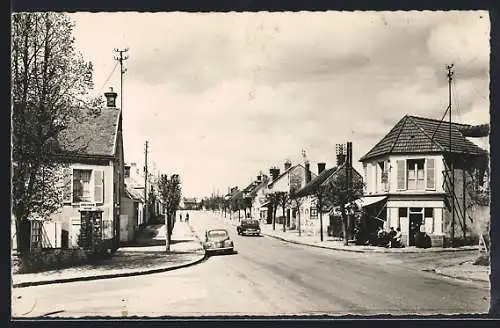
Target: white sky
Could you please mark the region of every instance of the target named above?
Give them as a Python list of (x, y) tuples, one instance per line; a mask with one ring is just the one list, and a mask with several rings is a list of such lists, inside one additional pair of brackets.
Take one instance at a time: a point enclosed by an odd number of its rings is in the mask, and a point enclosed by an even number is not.
[(115, 64), (113, 48), (129, 48), (124, 85), (124, 136), (125, 160), (143, 165), (145, 139), (149, 140), (151, 164), (164, 174), (179, 173), (183, 179), (183, 195), (200, 197), (218, 191), (224, 194), (229, 186), (245, 187), (262, 169), (266, 173), (273, 164), (283, 169), (285, 158), (297, 164), (305, 148), (314, 171), (318, 162), (327, 162), (327, 168), (335, 164), (335, 143), (353, 141), (353, 159), (360, 170), (358, 159), (367, 152), (406, 114), (440, 119), (448, 103), (446, 64), (455, 63), (453, 116), (456, 122), (471, 123), (489, 123), (489, 17), (487, 11), (465, 12), (413, 12), (221, 13), (78, 13), (70, 15), (76, 22), (74, 33), (77, 46), (86, 59), (93, 62), (95, 71), (95, 92), (101, 94), (111, 86), (119, 93), (119, 68), (105, 84)]

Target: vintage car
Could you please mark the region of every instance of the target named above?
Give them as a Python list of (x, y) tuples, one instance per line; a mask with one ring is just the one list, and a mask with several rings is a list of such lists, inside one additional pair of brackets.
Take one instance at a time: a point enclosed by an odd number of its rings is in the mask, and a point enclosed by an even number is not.
[(237, 226), (237, 231), (239, 235), (260, 235), (260, 227), (259, 222), (258, 220), (250, 219), (246, 219), (241, 221), (240, 225)]
[(234, 253), (234, 243), (230, 238), (227, 230), (223, 229), (212, 229), (205, 232), (205, 240), (203, 246), (206, 252), (211, 254), (214, 253)]

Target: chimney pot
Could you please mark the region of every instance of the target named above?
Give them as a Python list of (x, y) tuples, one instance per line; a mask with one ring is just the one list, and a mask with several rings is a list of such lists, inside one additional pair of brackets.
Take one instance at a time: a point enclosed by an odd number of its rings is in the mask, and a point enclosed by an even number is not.
[(337, 157), (337, 166), (341, 166), (345, 162), (346, 156), (345, 154), (337, 154), (336, 159)]
[(289, 169), (292, 165), (290, 161), (288, 160), (284, 163), (284, 167), (285, 171)]
[(117, 93), (113, 91), (113, 89), (111, 86), (109, 92), (104, 93), (104, 95), (106, 98), (106, 106), (109, 108), (116, 108), (116, 103)]

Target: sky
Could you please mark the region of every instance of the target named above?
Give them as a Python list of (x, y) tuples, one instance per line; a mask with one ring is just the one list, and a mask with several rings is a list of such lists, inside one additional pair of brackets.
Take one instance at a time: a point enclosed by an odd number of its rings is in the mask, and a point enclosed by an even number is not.
[(94, 64), (95, 95), (101, 95), (111, 87), (120, 94), (120, 76), (114, 49), (128, 48), (123, 90), (123, 125), (125, 160), (142, 166), (144, 162), (144, 142), (149, 141), (149, 165), (161, 173), (181, 175), (184, 197), (209, 196), (212, 192), (225, 194), (230, 186), (246, 187), (261, 171), (268, 174), (271, 165), (282, 169), (287, 158), (294, 164), (302, 162), (301, 152), (304, 148), (314, 172), (318, 162), (326, 162), (328, 167), (335, 165), (335, 144), (353, 142), (353, 159), (356, 169), (363, 170), (358, 158), (365, 154), (406, 114), (441, 119), (448, 105), (448, 86), (446, 65), (454, 63), (452, 118), (456, 122), (472, 124), (489, 123), (489, 17), (487, 11), (339, 12), (237, 13), (73, 13), (75, 45), (85, 58)]

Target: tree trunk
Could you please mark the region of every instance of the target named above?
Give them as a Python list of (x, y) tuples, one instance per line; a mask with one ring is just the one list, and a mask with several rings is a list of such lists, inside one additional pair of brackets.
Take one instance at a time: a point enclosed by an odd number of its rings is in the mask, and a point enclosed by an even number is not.
[(276, 206), (273, 204), (271, 211), (272, 210), (271, 216), (272, 214), (272, 225), (274, 231), (277, 228), (275, 227), (276, 223)]
[(166, 252), (170, 252), (171, 239), (171, 235), (170, 230), (171, 230), (170, 225), (171, 218), (169, 214), (167, 214), (166, 223)]
[(348, 246), (348, 237), (347, 216), (345, 212), (345, 208), (344, 203), (343, 201), (340, 206), (340, 209), (342, 217), (342, 225), (343, 231), (344, 245), (347, 246)]
[(298, 221), (298, 235), (301, 236), (301, 220), (300, 213), (300, 209), (299, 207), (297, 211)]

